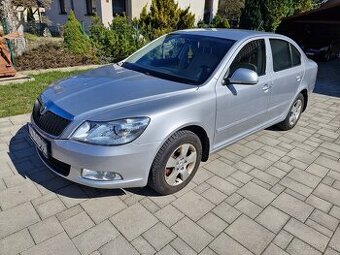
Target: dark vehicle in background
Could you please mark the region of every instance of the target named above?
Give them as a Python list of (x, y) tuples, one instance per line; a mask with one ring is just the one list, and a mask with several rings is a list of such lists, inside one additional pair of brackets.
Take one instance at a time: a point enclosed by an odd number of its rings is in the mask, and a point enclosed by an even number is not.
[(308, 57), (313, 59), (316, 60), (324, 61), (328, 61), (339, 58), (340, 54), (340, 39), (339, 41), (325, 42), (326, 41), (320, 42), (316, 42), (314, 41), (308, 42), (304, 45), (300, 45), (303, 50)]

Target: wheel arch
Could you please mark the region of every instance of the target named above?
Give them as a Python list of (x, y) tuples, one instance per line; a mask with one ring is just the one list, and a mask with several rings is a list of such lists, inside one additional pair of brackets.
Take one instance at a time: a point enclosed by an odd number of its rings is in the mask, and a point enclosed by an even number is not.
[(307, 89), (303, 89), (300, 93), (303, 95), (304, 99), (303, 113), (305, 110), (306, 110), (308, 101), (308, 93)]
[(207, 161), (209, 157), (210, 147), (210, 143), (209, 138), (205, 129), (200, 126), (196, 125), (190, 125), (188, 126), (182, 127), (182, 128), (176, 131), (177, 132), (183, 130), (187, 130), (192, 132), (196, 134), (199, 138), (201, 142), (202, 146), (202, 157), (201, 161), (205, 162)]

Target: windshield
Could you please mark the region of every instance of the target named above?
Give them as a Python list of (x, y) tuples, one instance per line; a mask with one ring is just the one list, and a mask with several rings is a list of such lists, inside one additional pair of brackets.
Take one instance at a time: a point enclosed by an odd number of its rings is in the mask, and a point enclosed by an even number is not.
[(122, 65), (125, 68), (161, 78), (180, 82), (198, 85), (204, 83), (212, 73), (235, 41), (224, 39), (198, 35), (178, 34), (170, 34), (154, 41), (143, 49), (130, 56)]

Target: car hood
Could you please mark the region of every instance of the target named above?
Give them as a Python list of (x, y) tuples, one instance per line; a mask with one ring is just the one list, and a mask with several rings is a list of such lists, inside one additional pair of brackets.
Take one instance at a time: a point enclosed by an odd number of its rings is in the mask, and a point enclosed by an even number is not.
[(150, 76), (123, 68), (117, 65), (109, 65), (60, 81), (48, 87), (41, 96), (42, 100), (44, 104), (52, 106), (76, 117), (83, 114), (94, 114), (99, 112), (128, 106), (162, 98), (169, 97), (184, 93), (185, 91), (197, 88), (196, 86), (162, 79)]

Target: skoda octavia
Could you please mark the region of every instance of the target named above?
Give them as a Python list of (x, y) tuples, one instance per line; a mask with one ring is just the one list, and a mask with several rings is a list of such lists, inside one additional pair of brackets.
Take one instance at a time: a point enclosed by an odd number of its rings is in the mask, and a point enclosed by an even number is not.
[(207, 29), (194, 29), (174, 32), (158, 38), (119, 63), (105, 66), (52, 84), (39, 96), (34, 105), (31, 121), (28, 125), (29, 134), (37, 146), (40, 157), (53, 172), (69, 180), (85, 185), (100, 188), (113, 188), (142, 187), (148, 185), (161, 194), (171, 194), (183, 188), (194, 176), (201, 161), (207, 161), (210, 154), (255, 132), (276, 124), (284, 131), (293, 128), (306, 108), (309, 96), (314, 87), (317, 73), (317, 65), (305, 55), (295, 42), (286, 37), (275, 34), (241, 30)]

